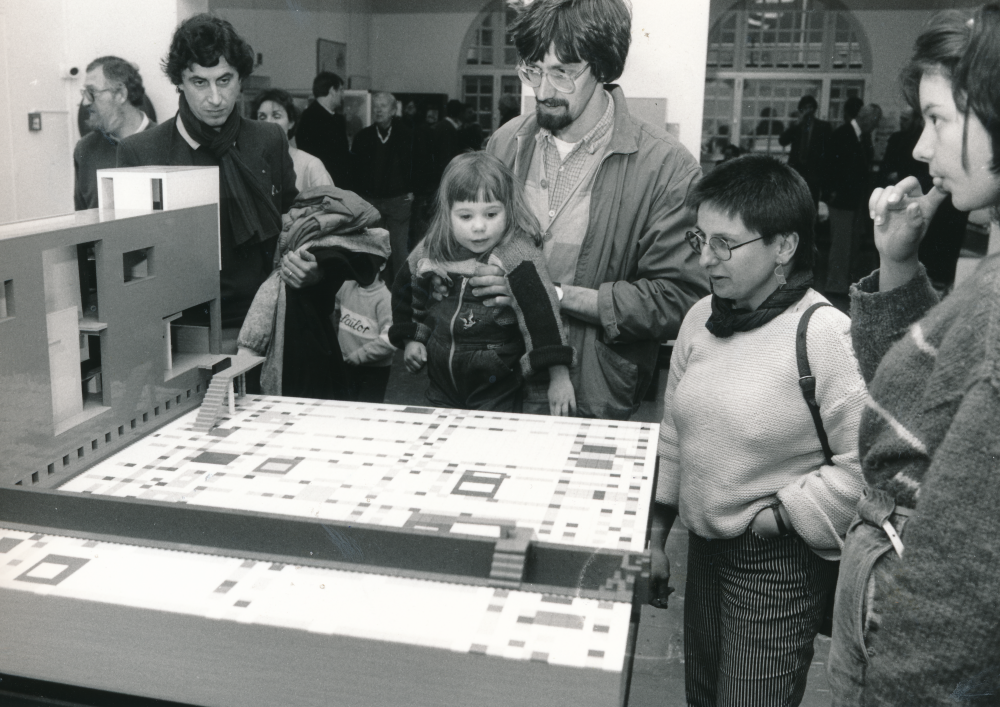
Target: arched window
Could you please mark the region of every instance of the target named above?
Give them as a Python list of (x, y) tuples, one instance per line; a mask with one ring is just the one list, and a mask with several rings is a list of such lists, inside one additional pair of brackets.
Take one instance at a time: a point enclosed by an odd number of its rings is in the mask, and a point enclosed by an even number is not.
[(863, 98), (871, 70), (871, 55), (866, 36), (852, 13), (838, 4), (837, 0), (739, 0), (713, 23), (709, 33), (703, 128), (703, 161), (718, 161), (726, 144), (737, 144), (742, 150), (782, 155), (787, 151), (777, 143), (781, 132), (795, 120), (798, 101), (805, 94), (813, 95), (819, 103), (818, 116), (837, 124), (841, 121), (843, 104), (852, 94)]
[(466, 36), (460, 55), (458, 74), (460, 83), (459, 92), (464, 103), (474, 107), (485, 136), (490, 135), (499, 121), (497, 106), (500, 95), (511, 94), (520, 97), (521, 84), (516, 72), (518, 57), (512, 39), (507, 31), (507, 25), (513, 20), (514, 12), (505, 6), (503, 0), (492, 0), (476, 18)]

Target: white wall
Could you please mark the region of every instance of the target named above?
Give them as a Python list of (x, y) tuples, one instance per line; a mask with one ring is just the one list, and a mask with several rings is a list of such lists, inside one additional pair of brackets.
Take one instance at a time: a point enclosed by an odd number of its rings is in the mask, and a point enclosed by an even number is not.
[[(176, 94), (158, 66), (173, 32), (179, 20), (193, 12), (207, 9), (207, 0), (63, 0), (0, 0), (0, 137), (0, 223), (48, 216), (73, 211), (72, 149), (78, 139), (77, 114), (84, 69), (91, 59), (113, 53), (137, 64), (159, 117), (171, 115), (177, 108)], [(42, 132), (29, 132), (27, 114), (42, 111)], [(67, 66), (76, 66), (81, 70), (76, 79), (62, 78)]]
[(466, 34), (484, 4), (484, 0), (468, 0), (468, 12), (431, 11), (427, 12), (373, 14), (371, 20), (371, 44), (372, 86), (376, 89), (401, 92), (444, 93), (453, 98), (461, 98), (458, 73), (459, 53)]
[(900, 93), (898, 78), (899, 72), (908, 61), (912, 53), (914, 41), (921, 31), (925, 23), (933, 13), (929, 11), (855, 11), (855, 16), (866, 34), (871, 48), (874, 71), (865, 98), (866, 102), (879, 104), (887, 114), (896, 115), (905, 104)]
[(297, 9), (254, 9), (221, 7), (225, 0), (212, 1), (212, 12), (231, 22), (237, 30), (253, 47), (255, 52), (263, 54), (263, 63), (253, 73), (270, 78), (272, 87), (287, 89), (311, 89), (317, 66), (316, 39), (323, 39), (347, 44), (345, 81), (350, 76), (369, 76), (369, 26), (367, 5), (356, 1), (348, 4), (343, 0), (331, 0), (328, 11), (305, 11)]
[[(680, 124), (680, 140), (697, 156), (699, 148), (703, 103), (709, 0), (633, 0), (632, 42), (625, 73), (619, 82), (628, 97), (667, 98), (667, 121)], [(459, 70), (459, 52), (466, 35), (487, 0), (467, 0), (468, 11), (389, 12), (372, 14), (371, 23), (372, 87), (393, 91), (446, 93), (453, 97), (460, 97)]]
[(679, 139), (696, 158), (700, 154), (709, 10), (709, 0), (633, 0), (632, 40), (625, 72), (619, 82), (627, 98), (667, 98), (666, 122), (679, 124)]

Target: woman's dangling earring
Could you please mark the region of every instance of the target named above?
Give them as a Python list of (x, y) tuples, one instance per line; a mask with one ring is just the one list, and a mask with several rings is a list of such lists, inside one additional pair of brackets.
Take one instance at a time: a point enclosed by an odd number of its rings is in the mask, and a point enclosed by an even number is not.
[(786, 279), (783, 268), (783, 264), (778, 263), (774, 271), (775, 276), (779, 285), (780, 286), (786, 284)]

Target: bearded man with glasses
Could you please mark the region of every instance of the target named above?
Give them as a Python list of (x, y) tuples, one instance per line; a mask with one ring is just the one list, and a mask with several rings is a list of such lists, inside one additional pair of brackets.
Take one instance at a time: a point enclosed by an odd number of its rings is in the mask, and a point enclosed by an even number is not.
[[(699, 164), (677, 140), (660, 127), (643, 123), (630, 116), (622, 89), (610, 83), (622, 74), (630, 43), (631, 16), (623, 0), (536, 0), (520, 7), (511, 31), (521, 61), (517, 74), (535, 92), (536, 112), (509, 121), (492, 136), (486, 149), (510, 166), (524, 185), (528, 202), (544, 233), (546, 262), (560, 298), (561, 311), (571, 343), (580, 358), (570, 371), (581, 416), (626, 420), (636, 411), (654, 372), (660, 343), (675, 337), (686, 310), (708, 292), (707, 281), (684, 237), (696, 221), (684, 198), (700, 176)], [(495, 307), (511, 302), (500, 270), (484, 264), (470, 282), (477, 296), (492, 297)], [(547, 379), (527, 381), (524, 412), (547, 413)]]
[(83, 108), (87, 111), (86, 124), (93, 131), (80, 138), (74, 150), (74, 171), (75, 177), (74, 202), (76, 211), (98, 207), (97, 169), (115, 168), (118, 143), (124, 138), (147, 129), (155, 124), (141, 109), (146, 95), (141, 76), (134, 65), (117, 56), (105, 56), (94, 60), (87, 66), (84, 87), (81, 91)]

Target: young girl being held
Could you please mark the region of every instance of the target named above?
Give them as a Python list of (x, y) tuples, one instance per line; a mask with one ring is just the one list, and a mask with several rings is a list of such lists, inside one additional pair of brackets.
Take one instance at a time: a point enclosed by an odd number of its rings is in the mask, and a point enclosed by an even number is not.
[[(393, 324), (389, 332), (390, 342), (404, 350), (404, 361), (411, 374), (428, 365), (428, 401), (433, 406), (515, 412), (519, 410), (523, 380), (547, 368), (550, 379), (548, 394), (550, 414), (566, 416), (576, 412), (575, 393), (568, 374), (575, 352), (566, 343), (556, 294), (545, 267), (538, 224), (528, 207), (511, 171), (496, 158), (481, 151), (456, 156), (445, 170), (437, 196), (437, 208), (426, 237), (417, 245), (395, 277), (392, 296)], [(482, 299), (475, 297), (467, 283), (478, 265), (487, 263), (503, 268), (513, 300), (512, 307), (487, 307)], [(432, 295), (435, 276), (448, 284), (448, 295)]]

